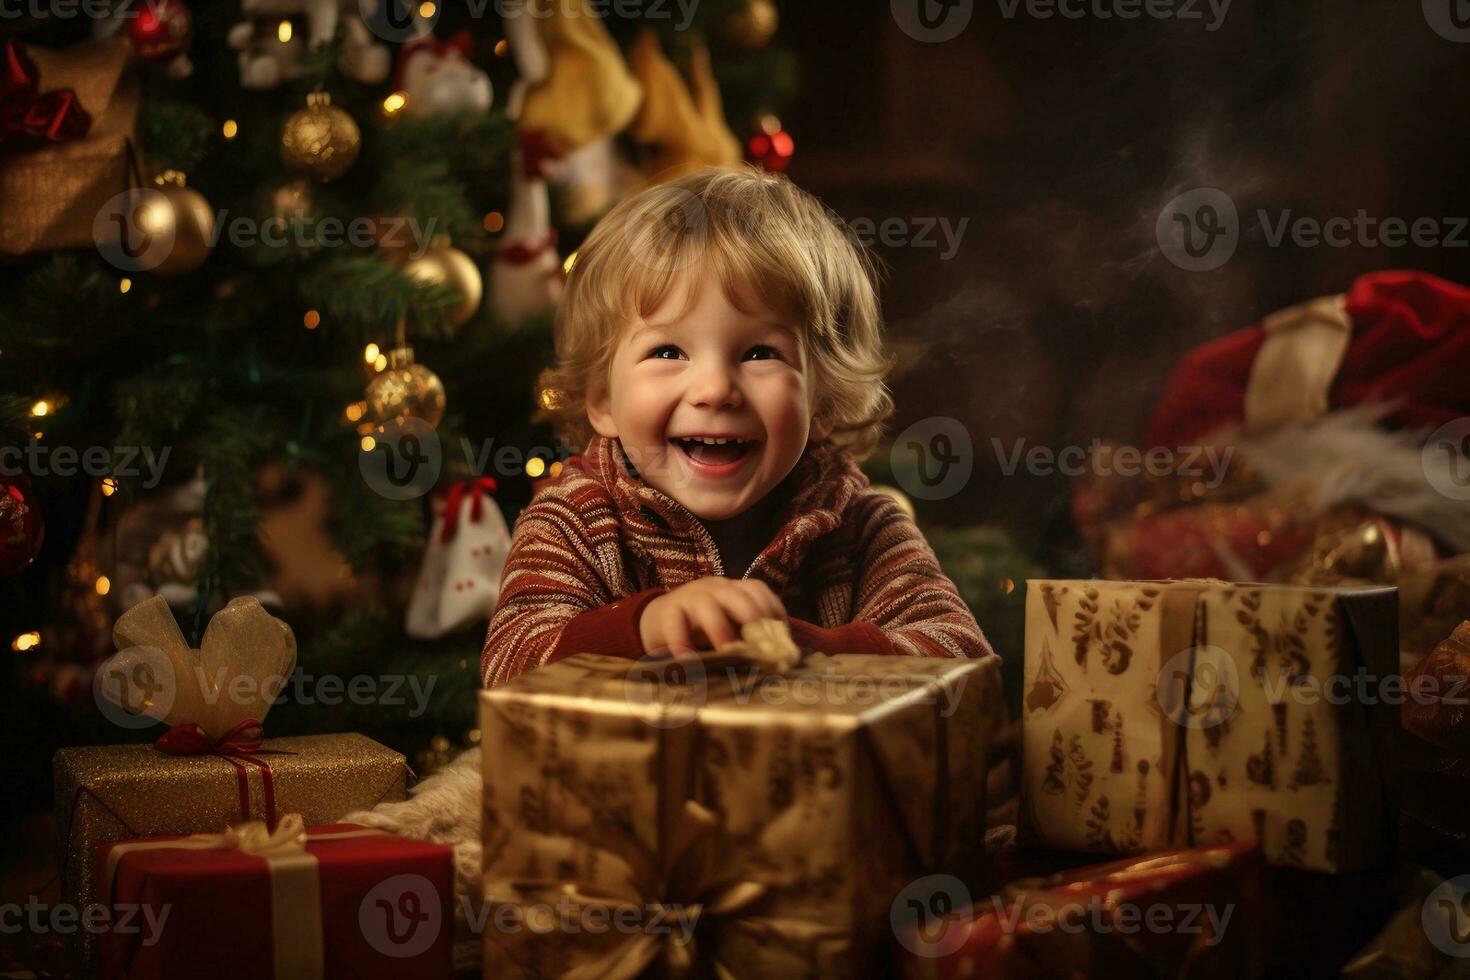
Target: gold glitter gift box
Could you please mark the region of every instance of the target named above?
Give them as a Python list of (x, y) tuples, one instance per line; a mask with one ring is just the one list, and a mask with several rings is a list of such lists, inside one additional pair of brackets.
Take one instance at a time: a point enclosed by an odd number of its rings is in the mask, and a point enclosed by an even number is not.
[(816, 654), (799, 663), (755, 666), (721, 653), (664, 677), (647, 664), (583, 653), (543, 667), (480, 695), (484, 771), (485, 977), (637, 975), (644, 970), (733, 969), (738, 976), (857, 976), (869, 974), (889, 929), (890, 906), (908, 882), (934, 871), (960, 871), (983, 853), (988, 745), (1001, 712), (998, 659), (962, 660)]
[[(220, 831), (243, 820), (236, 768), (228, 760), (213, 755), (171, 756), (146, 744), (64, 748), (54, 756), (55, 799), (64, 901), (83, 909), (107, 898), (96, 894), (92, 857), (99, 845), (124, 839)], [(334, 823), (346, 813), (405, 798), (408, 769), (404, 756), (359, 733), (265, 739), (263, 759), (269, 763), (276, 815), (299, 812), (308, 825)], [(261, 772), (248, 766), (250, 819), (266, 819)], [(90, 959), (94, 946), (82, 929), (80, 954)]]
[(1023, 706), (1021, 830), (1030, 843), (1061, 849), (1125, 854), (1257, 840), (1268, 863), (1338, 872), (1372, 866), (1384, 858), (1392, 843), (1390, 742), (1397, 723), (1397, 594), (1393, 588), (1342, 588), (1230, 583), (1214, 580), (1122, 581), (1028, 581)]

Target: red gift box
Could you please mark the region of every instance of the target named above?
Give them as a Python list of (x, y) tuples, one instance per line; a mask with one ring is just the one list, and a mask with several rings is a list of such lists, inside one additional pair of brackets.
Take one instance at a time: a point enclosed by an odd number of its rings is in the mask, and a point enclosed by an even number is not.
[(982, 976), (990, 980), (1012, 980), (1061, 976), (1214, 977), (1244, 980), (1261, 971), (1261, 865), (1258, 847), (1252, 842), (1219, 847), (1165, 852), (1079, 868), (1048, 877), (1018, 879), (987, 901), (951, 913), (940, 903), (929, 903), (938, 914), (899, 929), (901, 975), (932, 980)]
[(108, 898), (112, 916), (99, 938), (103, 978), (209, 978), (213, 980), (355, 980), (362, 977), (445, 978), (451, 973), (452, 849), (352, 824), (337, 824), (303, 828), (298, 815), (290, 814), (270, 833), (262, 822), (241, 825), (221, 834), (147, 838), (106, 844), (96, 850), (97, 878)]

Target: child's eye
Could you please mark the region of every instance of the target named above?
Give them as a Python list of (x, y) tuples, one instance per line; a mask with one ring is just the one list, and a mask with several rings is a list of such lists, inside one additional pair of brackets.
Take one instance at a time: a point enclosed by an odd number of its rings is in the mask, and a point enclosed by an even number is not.
[(759, 354), (764, 355), (757, 359), (767, 359), (772, 356), (778, 359), (785, 359), (779, 350), (769, 345), (759, 345), (754, 347), (748, 352), (747, 356)]
[[(682, 353), (679, 348), (673, 345), (662, 345), (651, 350), (648, 355), (650, 358), (659, 359), (677, 359)], [(672, 356), (665, 356), (666, 352), (672, 352)]]

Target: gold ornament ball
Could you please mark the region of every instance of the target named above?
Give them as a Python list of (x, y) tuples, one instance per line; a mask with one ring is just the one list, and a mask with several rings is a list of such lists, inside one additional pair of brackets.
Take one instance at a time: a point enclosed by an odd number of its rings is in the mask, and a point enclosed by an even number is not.
[(289, 169), (308, 173), (324, 182), (335, 179), (347, 171), (356, 159), (361, 148), (361, 132), (355, 120), (344, 110), (331, 104), (329, 94), (319, 92), (308, 95), (308, 106), (289, 117), (284, 126), (281, 137), (282, 159)]
[(473, 317), (480, 305), (483, 292), (483, 280), (479, 269), (468, 255), (452, 246), (447, 236), (435, 236), (424, 254), (405, 263), (404, 270), (409, 276), (424, 282), (450, 286), (461, 298), (461, 303), (445, 312), (453, 326), (460, 326)]
[(139, 228), (149, 236), (163, 242), (171, 242), (168, 253), (150, 271), (162, 276), (173, 276), (192, 272), (203, 264), (211, 252), (215, 228), (214, 214), (209, 204), (202, 195), (187, 186), (186, 176), (179, 171), (168, 170), (156, 177), (152, 194), (146, 196), (136, 219)]
[(721, 29), (721, 36), (728, 42), (746, 50), (753, 51), (765, 47), (773, 37), (779, 25), (779, 12), (773, 0), (750, 0), (742, 11), (727, 18)]
[(369, 383), (365, 394), (368, 416), (375, 423), (381, 425), (402, 417), (411, 416), (423, 419), (433, 426), (437, 426), (444, 416), (446, 404), (445, 392), (442, 382), (430, 369), (414, 362), (413, 348), (399, 347), (388, 353), (388, 366)]
[(871, 489), (890, 497), (896, 501), (904, 513), (912, 520), (916, 520), (916, 512), (913, 504), (909, 497), (901, 490), (889, 485), (873, 485)]

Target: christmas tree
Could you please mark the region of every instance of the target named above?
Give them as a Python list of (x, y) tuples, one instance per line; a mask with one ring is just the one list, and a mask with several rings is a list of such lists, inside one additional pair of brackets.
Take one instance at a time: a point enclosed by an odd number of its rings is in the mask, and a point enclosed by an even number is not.
[[(468, 508), (496, 507), (508, 522), (569, 453), (537, 418), (537, 370), (549, 363), (558, 280), (594, 220), (625, 193), (675, 172), (748, 158), (783, 168), (792, 146), (774, 114), (795, 87), (792, 60), (772, 39), (777, 9), (767, 0), (608, 8), (574, 0), (518, 6), (514, 17), (493, 6), (440, 10), (434, 3), (363, 6), (330, 2), (187, 4), (182, 0), (114, 4), (105, 18), (28, 16), (7, 22), (8, 103), (0, 136), (0, 249), (6, 254), (0, 336), (0, 635), (12, 648), (5, 714), (59, 744), (144, 737), (106, 725), (93, 702), (93, 670), (111, 651), (111, 624), (124, 608), (155, 593), (166, 596), (190, 641), (228, 597), (254, 594), (290, 623), (299, 640), (301, 677), (271, 716), (272, 734), (359, 729), (407, 751), (463, 739), (472, 727), (477, 661), (487, 616), (429, 617), (413, 639), (404, 624), (438, 501), (457, 484)], [(408, 435), (437, 446), (430, 477), (384, 484)], [(368, 697), (319, 681), (371, 677)]]

